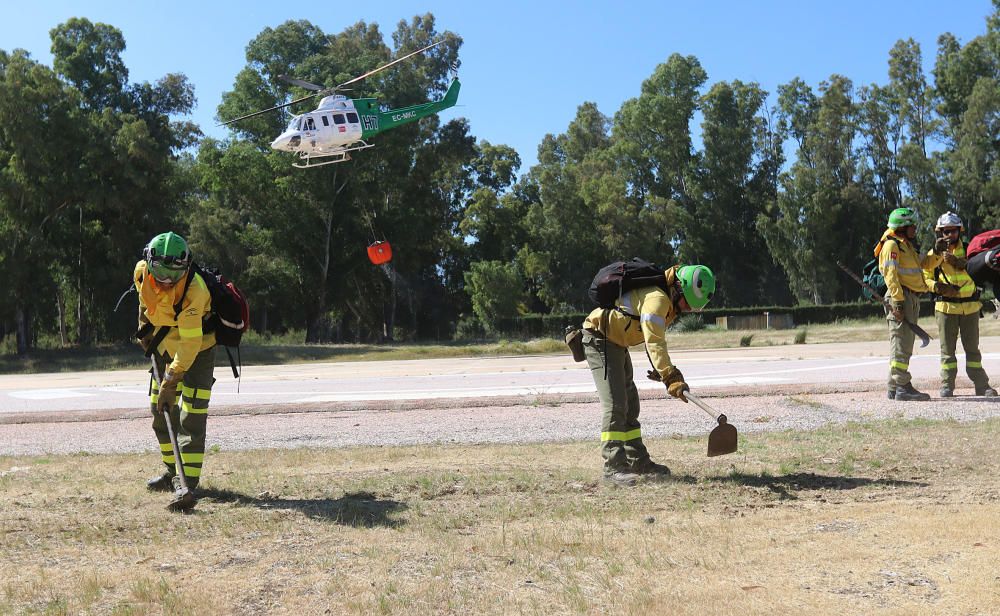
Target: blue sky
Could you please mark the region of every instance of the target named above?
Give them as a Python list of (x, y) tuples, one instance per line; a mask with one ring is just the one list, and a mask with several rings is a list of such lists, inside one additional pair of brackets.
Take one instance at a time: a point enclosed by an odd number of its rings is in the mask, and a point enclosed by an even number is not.
[(638, 95), (642, 81), (672, 53), (693, 54), (700, 60), (712, 83), (724, 80), (756, 81), (770, 92), (797, 76), (814, 86), (835, 72), (848, 76), (857, 85), (886, 82), (888, 51), (898, 39), (912, 37), (921, 45), (928, 72), (933, 65), (938, 35), (953, 32), (963, 43), (985, 31), (985, 17), (993, 11), (989, 0), (842, 0), (835, 2), (768, 0), (701, 0), (617, 3), (605, 2), (523, 2), (483, 3), (448, 1), (293, 2), (108, 0), (16, 2), (4, 0), (0, 3), (0, 49), (24, 48), (42, 63), (51, 64), (49, 29), (76, 15), (121, 29), (128, 45), (124, 56), (132, 82), (153, 81), (170, 72), (185, 73), (195, 86), (198, 104), (191, 118), (209, 135), (224, 138), (228, 131), (215, 127), (215, 108), (245, 62), (245, 45), (265, 27), (304, 18), (331, 34), (359, 21), (378, 23), (388, 42), (398, 22), (429, 11), (436, 16), (438, 31), (450, 30), (463, 37), (460, 107), (443, 112), (442, 118), (467, 117), (476, 138), (513, 146), (524, 160), (523, 172), (535, 162), (537, 146), (546, 133), (563, 133), (581, 103), (593, 100), (606, 115), (613, 115), (624, 100)]

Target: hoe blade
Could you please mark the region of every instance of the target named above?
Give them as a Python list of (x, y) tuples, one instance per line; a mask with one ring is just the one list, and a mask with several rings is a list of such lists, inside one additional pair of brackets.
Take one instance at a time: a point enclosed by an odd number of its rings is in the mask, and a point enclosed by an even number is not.
[(732, 425), (727, 423), (727, 419), (725, 415), (719, 415), (718, 420), (719, 425), (710, 432), (708, 442), (708, 447), (707, 456), (711, 457), (733, 453), (737, 451), (738, 437), (736, 428)]
[(736, 428), (728, 423), (726, 415), (719, 413), (698, 397), (687, 391), (685, 397), (718, 422), (718, 426), (709, 433), (707, 456), (711, 457), (733, 453), (737, 451), (738, 437)]

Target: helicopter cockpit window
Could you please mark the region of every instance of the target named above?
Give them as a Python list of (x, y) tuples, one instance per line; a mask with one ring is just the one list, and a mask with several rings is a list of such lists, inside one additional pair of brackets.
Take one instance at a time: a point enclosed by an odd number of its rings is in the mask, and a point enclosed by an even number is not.
[(306, 120), (306, 125), (305, 130), (309, 130), (311, 131), (316, 130), (314, 121), (312, 117), (308, 117)]
[(323, 125), (328, 127), (329, 126), (329, 122), (327, 116), (323, 115), (324, 116), (321, 116), (323, 124)]
[(359, 119), (357, 114), (353, 112), (348, 112), (347, 115), (347, 119), (349, 123), (355, 124), (359, 122)]
[(343, 114), (338, 113), (333, 116), (335, 124), (340, 125), (341, 125), (345, 123), (345, 118)]
[(300, 124), (301, 116), (294, 116), (291, 120), (286, 130), (300, 130)]

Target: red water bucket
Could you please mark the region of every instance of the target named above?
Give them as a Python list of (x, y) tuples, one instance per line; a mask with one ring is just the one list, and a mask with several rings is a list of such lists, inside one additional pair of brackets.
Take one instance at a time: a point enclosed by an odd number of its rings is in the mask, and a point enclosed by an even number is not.
[(392, 258), (392, 249), (390, 243), (387, 241), (377, 241), (368, 246), (367, 250), (370, 261), (375, 265), (381, 265), (389, 262)]

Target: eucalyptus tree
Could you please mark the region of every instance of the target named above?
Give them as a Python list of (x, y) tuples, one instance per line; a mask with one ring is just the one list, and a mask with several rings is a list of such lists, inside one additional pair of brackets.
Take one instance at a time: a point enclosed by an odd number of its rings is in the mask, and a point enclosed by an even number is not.
[(781, 163), (781, 153), (763, 113), (766, 94), (757, 84), (735, 81), (715, 83), (699, 103), (704, 117), (701, 127), (704, 149), (697, 154), (687, 180), (690, 207), (681, 210), (679, 222), (684, 231), (684, 242), (679, 246), (682, 261), (704, 263), (711, 267), (720, 283), (718, 289), (719, 303), (723, 305), (751, 305), (771, 302), (785, 298), (789, 292), (782, 276), (775, 275), (775, 262), (756, 227), (757, 219), (775, 197), (775, 174)]
[(1000, 150), (997, 120), (1000, 110), (998, 88), (1000, 81), (1000, 2), (993, 0), (994, 12), (986, 19), (987, 31), (963, 45), (950, 33), (943, 34), (938, 41), (938, 52), (934, 69), (935, 89), (939, 102), (937, 109), (945, 121), (942, 132), (946, 149), (941, 155), (941, 165), (951, 205), (967, 219), (972, 230), (1000, 225), (1000, 204), (997, 199), (997, 160)]
[(834, 74), (829, 81), (820, 83), (820, 96), (816, 96), (810, 87), (798, 79), (779, 87), (778, 127), (781, 134), (791, 136), (799, 145), (796, 162), (780, 177), (780, 188), (773, 206), (767, 214), (758, 217), (758, 226), (771, 252), (783, 268), (793, 293), (798, 300), (817, 304), (856, 297), (855, 289), (847, 284), (834, 263), (839, 260), (855, 265), (884, 228), (883, 216), (873, 197), (858, 180), (859, 159), (854, 147), (857, 130), (856, 113), (851, 80)]
[(579, 310), (589, 306), (586, 293), (594, 273), (609, 259), (601, 240), (599, 215), (588, 201), (582, 189), (592, 168), (592, 160), (609, 146), (608, 121), (593, 103), (585, 103), (578, 108), (576, 116), (564, 134), (546, 135), (538, 149), (538, 164), (532, 167), (520, 183), (519, 192), (531, 196), (524, 219), (526, 239), (517, 256), (518, 265), (527, 277), (529, 289), (550, 309), (572, 307)]
[(697, 57), (675, 54), (655, 68), (653, 74), (643, 82), (639, 96), (625, 101), (615, 116), (612, 133), (614, 155), (622, 180), (622, 188), (638, 214), (616, 226), (619, 232), (629, 229), (646, 237), (637, 244), (658, 254), (655, 260), (665, 261), (671, 257), (673, 248), (685, 241), (684, 213), (692, 211), (691, 197), (686, 183), (696, 162), (690, 127), (690, 123), (700, 104), (700, 91), (708, 78)]

